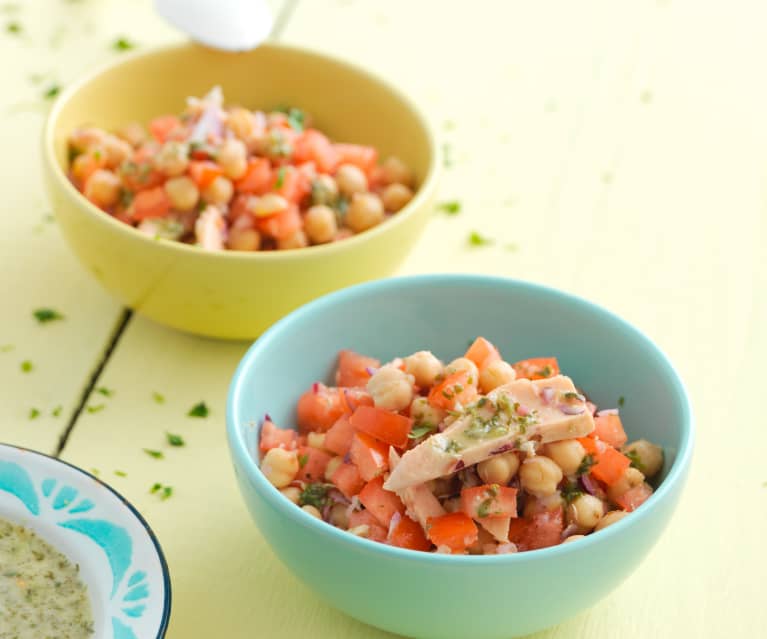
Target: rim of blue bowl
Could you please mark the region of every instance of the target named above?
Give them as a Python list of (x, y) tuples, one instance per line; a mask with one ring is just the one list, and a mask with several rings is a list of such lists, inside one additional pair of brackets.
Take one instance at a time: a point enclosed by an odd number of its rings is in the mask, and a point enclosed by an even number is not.
[(166, 635), (171, 613), (172, 601), (170, 571), (163, 551), (156, 535), (148, 523), (135, 506), (111, 486), (96, 476), (73, 464), (42, 452), (6, 442), (0, 441), (0, 446), (21, 451), (46, 458), (51, 461), (68, 467), (95, 481), (114, 495), (130, 512), (133, 516), (144, 528), (154, 547), (161, 565), (165, 594), (163, 604), (163, 611), (158, 633), (154, 639), (163, 639)]
[[(308, 527), (320, 535), (328, 536), (366, 551), (407, 560), (418, 560), (431, 563), (485, 564), (495, 562), (514, 564), (528, 562), (573, 552), (616, 535), (646, 516), (670, 491), (673, 484), (684, 481), (694, 446), (694, 417), (688, 392), (676, 368), (668, 357), (648, 335), (611, 311), (586, 299), (552, 287), (522, 280), (487, 275), (442, 273), (388, 278), (355, 285), (323, 296), (298, 308), (277, 322), (252, 344), (236, 369), (229, 390), (227, 402), (227, 433), (230, 450), (260, 494), (270, 505), (299, 524)], [(308, 514), (284, 497), (264, 476), (244, 440), (242, 424), (236, 422), (234, 416), (239, 397), (248, 390), (244, 385), (245, 372), (269, 345), (280, 338), (281, 331), (290, 324), (336, 304), (385, 290), (407, 287), (429, 287), (452, 286), (458, 284), (476, 287), (522, 289), (545, 294), (605, 316), (645, 342), (671, 374), (675, 391), (682, 401), (683, 416), (679, 450), (667, 475), (649, 499), (635, 511), (595, 535), (588, 535), (576, 544), (563, 544), (531, 551), (498, 555), (453, 555), (411, 550), (388, 545), (352, 535)]]

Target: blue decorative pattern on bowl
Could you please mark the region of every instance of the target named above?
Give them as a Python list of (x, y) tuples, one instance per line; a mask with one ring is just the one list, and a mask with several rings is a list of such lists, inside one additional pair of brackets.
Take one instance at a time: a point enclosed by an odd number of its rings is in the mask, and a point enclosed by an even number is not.
[(123, 498), (111, 488), (85, 471), (40, 453), (0, 443), (0, 517), (27, 527), (80, 566), (80, 574), (88, 589), (94, 617), (95, 639), (160, 639), (165, 636), (170, 613), (171, 595), (168, 568), (157, 539), (140, 514)]

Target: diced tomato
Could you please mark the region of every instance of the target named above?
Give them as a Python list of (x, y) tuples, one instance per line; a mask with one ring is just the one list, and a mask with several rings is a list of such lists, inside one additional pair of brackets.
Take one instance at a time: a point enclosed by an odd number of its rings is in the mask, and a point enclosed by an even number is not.
[(300, 397), (297, 407), (297, 422), (301, 433), (312, 431), (325, 432), (345, 413), (337, 388), (330, 388), (318, 383)]
[(150, 123), (149, 126), (150, 133), (158, 142), (163, 143), (168, 140), (173, 132), (181, 126), (181, 122), (178, 117), (171, 115), (165, 115), (154, 118)]
[(224, 172), (221, 166), (211, 161), (190, 161), (188, 169), (189, 175), (196, 184), (200, 190), (204, 190), (218, 177), (222, 176)]
[(596, 458), (600, 452), (604, 447), (599, 447), (597, 441), (592, 437), (593, 431), (589, 436), (578, 438), (577, 437), (577, 441), (583, 446), (587, 453), (592, 455)]
[(154, 188), (161, 184), (163, 180), (163, 176), (159, 171), (155, 170), (150, 160), (124, 162), (119, 169), (119, 175), (123, 184), (127, 190), (134, 192)]
[(252, 196), (245, 194), (239, 194), (234, 196), (230, 205), (227, 217), (232, 223), (239, 218), (246, 215), (250, 217), (249, 203)]
[(282, 166), (273, 171), (272, 178), (271, 190), (280, 195), (289, 201), (297, 204), (301, 202), (310, 190), (310, 184), (307, 179), (292, 166)]
[(307, 129), (295, 140), (293, 158), (298, 163), (310, 161), (314, 162), (319, 172), (324, 173), (333, 173), (337, 167), (339, 162), (339, 155), (337, 150), (326, 136), (320, 132), (314, 129)]
[(362, 432), (356, 432), (352, 440), (352, 444), (350, 450), (351, 461), (358, 466), (361, 477), (367, 482), (380, 475), (388, 469), (388, 456), (389, 446)]
[(560, 507), (553, 510), (544, 510), (534, 513), (526, 526), (519, 530), (515, 530), (516, 538), (515, 542), (521, 551), (538, 549), (558, 545), (561, 541), (561, 537), (564, 526), (563, 521), (563, 509)]
[(561, 372), (556, 357), (549, 357), (547, 358), (533, 358), (520, 361), (512, 365), (517, 375), (517, 378), (525, 378), (533, 380), (546, 378), (558, 375)]
[(619, 448), (625, 444), (628, 438), (625, 432), (619, 415), (615, 414), (605, 414), (594, 417), (595, 429), (592, 434), (615, 448)]
[(631, 462), (626, 456), (609, 446), (605, 445), (605, 449), (597, 454), (596, 458), (597, 462), (591, 469), (591, 474), (597, 479), (603, 482), (609, 486), (614, 484), (621, 479), (622, 475), (629, 466)]
[(454, 552), (463, 552), (478, 539), (478, 528), (472, 519), (463, 512), (456, 512), (429, 519), (427, 529), (428, 537), (435, 546), (446, 546)]
[(341, 456), (345, 455), (349, 452), (355, 431), (347, 416), (343, 414), (326, 433), (324, 444), (325, 448)]
[(310, 482), (324, 481), (324, 476), (327, 465), (332, 458), (330, 454), (316, 448), (307, 446), (300, 446), (298, 450), (299, 470), (296, 479), (303, 481)]
[(372, 174), (377, 164), (378, 154), (377, 150), (373, 147), (354, 144), (339, 144), (334, 145), (335, 150), (338, 158), (338, 164), (344, 164), (346, 163), (354, 165), (361, 169), (369, 178)]
[(133, 218), (140, 221), (146, 219), (163, 217), (169, 213), (171, 205), (168, 197), (163, 187), (159, 186), (154, 188), (141, 191), (135, 194), (132, 204), (133, 208)]
[(356, 465), (349, 463), (341, 463), (334, 472), (331, 478), (331, 482), (349, 499), (358, 494), (365, 484), (365, 482), (362, 478)]
[(345, 412), (350, 415), (354, 412), (358, 406), (374, 406), (374, 400), (366, 390), (362, 388), (354, 387), (349, 388), (345, 387), (339, 389), (342, 402)]
[(283, 448), (287, 450), (295, 450), (297, 443), (297, 432), (291, 429), (281, 429), (276, 426), (269, 420), (265, 420), (261, 426), (260, 435), (260, 450), (264, 453), (273, 448)]
[(471, 488), (466, 488), (461, 491), (461, 510), (466, 514), (474, 519), (493, 519), (517, 516), (516, 488), (503, 487), (496, 484), (487, 484)]
[(362, 525), (367, 525), (369, 528), (368, 539), (379, 542), (386, 542), (388, 534), (387, 529), (381, 525), (375, 517), (367, 510), (353, 511), (349, 517), (349, 529)]
[(261, 157), (256, 157), (248, 160), (246, 172), (242, 177), (235, 181), (234, 185), (237, 192), (260, 195), (268, 192), (271, 187), (273, 180), (271, 165), (268, 159)]
[(336, 374), (336, 385), (344, 387), (365, 387), (372, 374), (367, 369), (377, 369), (380, 365), (380, 360), (362, 355), (350, 350), (343, 350), (339, 352), (338, 361), (338, 368)]
[(359, 499), (366, 509), (374, 515), (382, 525), (388, 527), (392, 517), (396, 513), (404, 513), (405, 507), (399, 497), (394, 493), (383, 488), (384, 479), (381, 475), (368, 482), (359, 493)]
[(512, 518), (510, 523), (508, 540), (518, 545), (525, 536), (530, 525), (530, 520), (523, 518)]
[(406, 515), (402, 515), (396, 522), (390, 522), (387, 541), (390, 545), (420, 551), (430, 551), (431, 545), (425, 534), (421, 525)]
[(469, 383), (469, 373), (465, 371), (459, 371), (446, 377), (443, 381), (432, 388), (428, 396), (428, 401), (431, 406), (447, 410), (453, 409), (457, 402), (465, 406), (474, 400), (477, 396), (476, 384), (478, 380), (473, 380)]
[(501, 358), (499, 351), (492, 343), (483, 337), (477, 337), (465, 354), (465, 357), (474, 362), (480, 370), (492, 362), (500, 360)]
[(366, 433), (381, 441), (399, 448), (405, 448), (408, 443), (408, 435), (412, 429), (413, 420), (393, 412), (384, 409), (371, 406), (359, 406), (351, 416), (350, 421), (353, 427), (359, 431)]
[(631, 512), (635, 510), (640, 506), (652, 495), (653, 491), (652, 487), (645, 482), (632, 488), (618, 498), (616, 500), (616, 504), (626, 511)]
[(277, 239), (283, 239), (290, 236), (302, 227), (302, 219), (297, 206), (293, 204), (286, 210), (267, 217), (258, 218), (257, 223), (258, 230), (263, 233)]
[(77, 184), (82, 186), (95, 171), (102, 168), (106, 165), (106, 155), (104, 151), (99, 149), (92, 149), (80, 154), (73, 159), (71, 170), (71, 175)]

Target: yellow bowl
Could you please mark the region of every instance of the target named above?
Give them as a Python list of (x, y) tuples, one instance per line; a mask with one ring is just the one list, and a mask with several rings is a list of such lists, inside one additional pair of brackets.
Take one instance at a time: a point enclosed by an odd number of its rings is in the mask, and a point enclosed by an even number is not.
[[(53, 106), (45, 127), (43, 159), (47, 186), (58, 221), (74, 252), (105, 288), (127, 306), (156, 321), (184, 331), (218, 338), (247, 339), (257, 336), (280, 317), (304, 303), (329, 291), (390, 274), (408, 253), (431, 213), (440, 164), (439, 149), (428, 121), (408, 98), (380, 79), (353, 65), (311, 51), (270, 43), (248, 53), (223, 53), (189, 43), (130, 56), (89, 76), (64, 92)], [(260, 252), (210, 252), (185, 244), (151, 238), (107, 215), (84, 198), (66, 178), (68, 133), (85, 123), (110, 128), (132, 121), (146, 122), (158, 114), (179, 112), (187, 96), (200, 96), (216, 84), (222, 86), (227, 101), (255, 108), (272, 108), (279, 104), (293, 104), (307, 110), (333, 139), (376, 146), (383, 156), (395, 153), (414, 169), (420, 186), (415, 197), (404, 209), (378, 227), (337, 243), (295, 250)]]

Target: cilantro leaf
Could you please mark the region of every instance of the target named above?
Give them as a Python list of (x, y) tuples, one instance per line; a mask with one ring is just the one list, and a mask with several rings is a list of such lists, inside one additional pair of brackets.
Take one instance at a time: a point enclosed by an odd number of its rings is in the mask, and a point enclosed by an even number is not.
[(90, 405), (86, 407), (86, 409), (87, 413), (92, 414), (102, 411), (106, 406), (105, 404), (97, 404), (95, 405)]
[(436, 428), (431, 424), (427, 423), (423, 423), (414, 427), (408, 435), (408, 438), (413, 439), (417, 439), (434, 430)]
[(274, 189), (281, 189), (284, 184), (285, 177), (286, 171), (286, 166), (281, 166), (278, 171), (277, 178), (275, 182)]
[(185, 442), (182, 436), (166, 432), (166, 438), (169, 445), (176, 447), (180, 447), (185, 445)]
[(60, 320), (64, 319), (64, 315), (54, 309), (48, 308), (41, 308), (33, 311), (33, 315), (37, 320), (41, 324), (47, 323), (53, 321)]
[(569, 504), (573, 501), (578, 497), (584, 493), (580, 488), (577, 482), (573, 482), (567, 481), (561, 491), (562, 496), (565, 501)]
[(622, 453), (630, 460), (631, 464), (630, 465), (644, 473), (645, 471), (645, 467), (642, 462), (640, 456), (636, 450), (629, 450)]
[(34, 366), (32, 362), (30, 360), (26, 360), (21, 362), (20, 367), (22, 372), (27, 373), (28, 373), (34, 370)]
[(469, 245), (475, 247), (480, 247), (492, 245), (495, 241), (482, 235), (478, 231), (473, 231), (469, 233), (468, 241)]
[(460, 201), (455, 200), (443, 202), (437, 205), (438, 210), (445, 213), (449, 215), (457, 215), (462, 210), (462, 205)]
[(587, 454), (583, 459), (580, 464), (575, 474), (579, 476), (589, 473), (591, 468), (596, 464), (596, 460), (592, 454)]
[(326, 505), (328, 497), (327, 498), (328, 486), (321, 483), (308, 483), (299, 496), (299, 506), (310, 505), (314, 506), (320, 510)]
[(288, 122), (291, 127), (296, 131), (300, 133), (304, 131), (305, 115), (302, 110), (295, 108), (290, 108), (287, 114), (288, 116)]
[(103, 386), (96, 389), (96, 392), (106, 397), (112, 397), (114, 394), (114, 390), (113, 390)]
[(136, 44), (124, 37), (118, 37), (112, 44), (112, 48), (117, 51), (127, 51), (135, 48)]
[(307, 454), (303, 454), (298, 457), (299, 467), (300, 468), (302, 468), (308, 463), (309, 459), (309, 455)]
[(154, 391), (152, 393), (152, 397), (155, 402), (156, 403), (161, 404), (165, 403), (165, 398), (161, 393)]
[(52, 411), (52, 416), (54, 417), (58, 417), (60, 416), (63, 409), (62, 405), (57, 405)]
[(33, 420), (40, 416), (40, 411), (36, 408), (31, 408), (29, 412), (29, 420)]
[(189, 417), (204, 418), (208, 417), (209, 413), (209, 410), (205, 402), (200, 402), (192, 407), (187, 414)]
[(489, 497), (481, 502), (477, 510), (477, 513), (480, 518), (488, 517), (489, 513), (489, 509), (493, 502), (493, 497)]
[(173, 487), (161, 484), (162, 483), (155, 483), (150, 489), (150, 494), (156, 494), (159, 496), (160, 500), (164, 501), (171, 497), (173, 493)]
[(61, 86), (54, 84), (49, 87), (49, 88), (45, 90), (42, 97), (47, 100), (51, 100), (58, 96), (61, 91)]
[(144, 452), (151, 457), (155, 459), (164, 459), (164, 453), (161, 451), (144, 448), (143, 451)]

